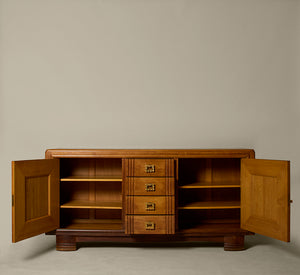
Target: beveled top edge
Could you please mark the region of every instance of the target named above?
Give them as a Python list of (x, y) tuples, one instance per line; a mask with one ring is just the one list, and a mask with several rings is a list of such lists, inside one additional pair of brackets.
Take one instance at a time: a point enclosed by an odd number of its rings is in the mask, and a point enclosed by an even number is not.
[(134, 157), (143, 158), (198, 158), (254, 158), (255, 154), (254, 149), (48, 149), (45, 153), (45, 158), (132, 158)]

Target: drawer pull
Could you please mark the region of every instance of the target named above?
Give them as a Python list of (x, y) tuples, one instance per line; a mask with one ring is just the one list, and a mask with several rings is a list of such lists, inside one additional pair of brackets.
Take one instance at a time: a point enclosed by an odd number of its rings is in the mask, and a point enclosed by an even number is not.
[(146, 205), (146, 210), (149, 211), (155, 211), (155, 203), (149, 202), (147, 202)]
[(155, 191), (155, 184), (145, 184), (145, 190), (148, 191)]
[(151, 164), (152, 165), (146, 164), (145, 165), (145, 172), (148, 173), (155, 173), (155, 165)]
[(146, 222), (145, 225), (145, 229), (148, 230), (155, 230), (155, 223), (153, 222)]

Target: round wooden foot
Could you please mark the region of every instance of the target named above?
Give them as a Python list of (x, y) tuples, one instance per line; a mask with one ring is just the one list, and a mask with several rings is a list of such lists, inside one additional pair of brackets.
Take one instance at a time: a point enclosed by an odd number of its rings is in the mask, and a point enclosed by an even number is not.
[(65, 236), (60, 235), (56, 236), (56, 250), (59, 251), (73, 251), (77, 250), (76, 239), (75, 237), (71, 236)]
[(244, 250), (244, 236), (225, 236), (224, 239), (224, 250), (227, 251), (237, 251)]

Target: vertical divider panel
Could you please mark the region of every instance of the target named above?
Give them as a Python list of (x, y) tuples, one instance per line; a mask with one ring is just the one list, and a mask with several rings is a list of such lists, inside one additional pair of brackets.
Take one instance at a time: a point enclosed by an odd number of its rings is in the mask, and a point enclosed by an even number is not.
[[(96, 201), (96, 187), (95, 182), (89, 182), (89, 200), (92, 201)], [(94, 159), (90, 159), (89, 161), (88, 176), (95, 176), (96, 174), (96, 162)], [(91, 219), (95, 219), (96, 215), (96, 210), (94, 209), (90, 209), (89, 212), (89, 218)]]
[[(209, 182), (209, 183), (213, 184), (213, 159), (210, 158), (205, 160), (205, 181)], [(209, 189), (208, 195), (208, 199), (211, 200), (212, 200), (212, 189)], [(212, 210), (207, 209), (206, 212), (208, 217), (211, 217), (212, 213)]]
[(128, 159), (122, 158), (122, 227), (126, 232), (127, 228), (127, 224), (126, 213), (127, 209), (126, 202), (126, 194), (127, 192), (126, 187), (127, 189), (126, 183), (127, 185), (126, 180), (128, 169)]
[(175, 191), (174, 189), (175, 201), (175, 226), (174, 230), (176, 233), (179, 229), (179, 224), (178, 220), (179, 216), (178, 205), (179, 199), (178, 201), (179, 193), (179, 188), (178, 190), (179, 182), (179, 160), (180, 159), (176, 158), (173, 160), (175, 161), (174, 165), (175, 171), (175, 180), (174, 185)]

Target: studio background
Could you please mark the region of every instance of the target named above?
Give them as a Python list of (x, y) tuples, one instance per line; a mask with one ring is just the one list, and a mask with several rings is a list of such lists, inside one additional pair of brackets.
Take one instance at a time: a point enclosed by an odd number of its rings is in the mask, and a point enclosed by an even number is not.
[[(40, 236), (11, 245), (11, 160), (44, 158), (45, 150), (51, 148), (208, 148), (254, 148), (257, 158), (291, 160), (291, 197), (294, 201), (291, 208), (291, 243), (287, 244), (264, 237), (256, 236), (262, 244), (267, 244), (274, 258), (261, 260), (261, 269), (251, 261), (251, 254), (257, 262), (264, 248), (257, 245), (245, 252), (224, 254), (221, 247), (192, 248), (204, 257), (216, 250), (223, 264), (238, 258), (252, 273), (254, 269), (271, 271), (264, 274), (282, 274), (281, 265), (276, 260), (282, 252), (287, 253), (285, 274), (292, 274), (296, 265), (292, 257), (299, 257), (300, 233), (299, 195), (300, 185), (300, 2), (295, 0), (88, 0), (0, 0), (0, 211), (1, 215), (0, 254), (0, 266), (7, 269), (7, 274), (51, 272), (55, 265), (45, 269), (45, 262), (65, 265), (61, 272), (80, 272), (72, 259), (90, 261), (89, 252), (100, 253), (112, 251), (121, 259), (135, 250), (128, 248), (86, 248), (70, 254), (55, 252), (55, 239), (50, 236)], [(117, 264), (104, 274), (118, 274), (118, 270), (124, 274), (148, 274), (142, 265), (135, 271), (133, 264), (126, 266)], [(201, 265), (210, 274), (240, 273), (238, 268), (223, 267), (215, 271), (216, 263), (207, 261)], [(183, 274), (173, 263), (169, 266), (161, 264), (161, 274)], [(179, 260), (186, 250), (158, 249), (156, 253), (166, 253)], [(187, 274), (200, 274), (197, 260), (186, 268)], [(180, 264), (185, 268), (189, 260), (183, 257)], [(76, 267), (68, 266), (64, 259), (70, 260)], [(255, 249), (263, 249), (252, 255)]]

